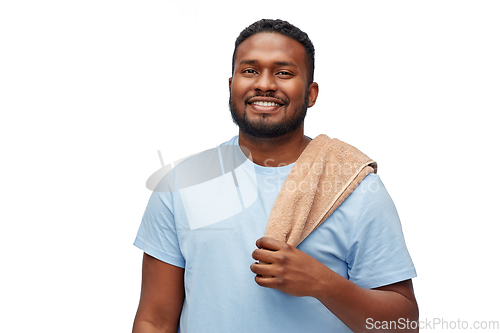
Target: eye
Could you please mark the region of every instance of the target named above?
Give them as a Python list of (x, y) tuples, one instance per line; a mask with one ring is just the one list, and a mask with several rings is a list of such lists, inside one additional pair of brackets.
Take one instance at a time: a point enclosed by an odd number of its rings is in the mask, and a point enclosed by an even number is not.
[(289, 72), (285, 71), (280, 71), (276, 73), (277, 76), (284, 77), (288, 78), (289, 77), (293, 76), (293, 74)]
[(242, 73), (247, 74), (257, 74), (257, 71), (253, 69), (246, 69), (242, 71)]

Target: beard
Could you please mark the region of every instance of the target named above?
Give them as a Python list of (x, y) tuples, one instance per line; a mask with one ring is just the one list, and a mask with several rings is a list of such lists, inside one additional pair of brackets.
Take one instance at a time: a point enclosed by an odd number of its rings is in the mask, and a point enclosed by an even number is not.
[[(233, 122), (237, 125), (242, 132), (250, 136), (257, 138), (275, 138), (283, 136), (296, 130), (303, 124), (307, 112), (309, 97), (308, 90), (305, 97), (305, 99), (302, 104), (297, 106), (293, 111), (292, 109), (293, 114), (292, 118), (275, 123), (266, 123), (267, 114), (261, 114), (258, 120), (253, 121), (249, 121), (246, 115), (246, 107), (247, 103), (245, 101), (245, 108), (242, 112), (238, 112), (236, 105), (232, 99), (230, 94), (229, 106)], [(285, 103), (285, 116), (289, 106)]]

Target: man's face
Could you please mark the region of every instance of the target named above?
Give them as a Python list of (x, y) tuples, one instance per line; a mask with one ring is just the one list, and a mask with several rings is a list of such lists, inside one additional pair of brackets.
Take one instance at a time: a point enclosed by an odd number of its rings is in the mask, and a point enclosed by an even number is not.
[(238, 46), (235, 57), (235, 69), (232, 77), (229, 82), (230, 92), (230, 107), (233, 120), (245, 134), (260, 138), (272, 138), (282, 136), (301, 127), (308, 107), (314, 105), (318, 93), (317, 83), (307, 84), (307, 62), (304, 48), (299, 42), (278, 33), (269, 33), (265, 32), (253, 35)]

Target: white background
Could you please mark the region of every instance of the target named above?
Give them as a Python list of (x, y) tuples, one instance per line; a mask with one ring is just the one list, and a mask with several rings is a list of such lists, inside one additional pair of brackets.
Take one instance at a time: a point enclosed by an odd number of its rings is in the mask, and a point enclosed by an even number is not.
[(306, 117), (306, 134), (313, 137), (322, 132), (355, 145), (379, 163), (379, 173), (398, 207), (408, 246), (419, 274), (414, 283), (422, 320), (438, 318), (449, 321), (500, 320), (498, 309), (499, 202), (498, 113), (500, 109), (500, 2), (449, 0), (294, 1), (272, 2), (125, 0), (47, 1), (10, 0), (0, 2), (0, 109), (1, 169), (0, 248), (1, 257), (0, 332), (130, 332), (139, 297), (142, 252), (132, 245), (150, 192), (144, 184), (149, 175), (161, 167), (156, 150), (161, 150), (165, 163), (218, 145), (238, 133), (228, 111), (228, 85), (234, 41), (243, 28), (261, 18), (284, 18), (307, 32), (315, 45), (317, 58), (315, 79), (321, 88), (318, 101)]

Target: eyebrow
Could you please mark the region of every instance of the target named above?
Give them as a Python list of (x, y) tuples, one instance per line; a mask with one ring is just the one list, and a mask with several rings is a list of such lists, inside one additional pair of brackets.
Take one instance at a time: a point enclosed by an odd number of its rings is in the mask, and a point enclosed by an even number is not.
[[(281, 61), (277, 61), (273, 64), (280, 66), (285, 66), (296, 67), (298, 66), (294, 64), (296, 63), (291, 62)], [(259, 62), (256, 60), (243, 60), (239, 63), (242, 64), (256, 64)]]
[(285, 66), (298, 67), (294, 64), (296, 63), (290, 62), (278, 61), (274, 63), (277, 65), (281, 66)]

